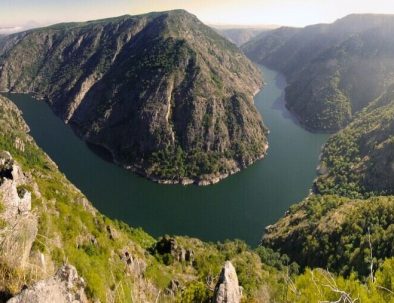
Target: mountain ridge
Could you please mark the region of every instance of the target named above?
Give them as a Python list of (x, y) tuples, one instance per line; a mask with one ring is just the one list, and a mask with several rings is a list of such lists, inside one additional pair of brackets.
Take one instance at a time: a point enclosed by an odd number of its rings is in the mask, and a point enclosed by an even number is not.
[(293, 28), (282, 28), (266, 33), (246, 44), (242, 48), (251, 59), (277, 69), (284, 73), (288, 81), (289, 85), (286, 91), (287, 106), (299, 119), (302, 124), (309, 130), (324, 132), (335, 132), (344, 127), (350, 122), (354, 114), (380, 95), (394, 80), (392, 75), (394, 68), (392, 53), (394, 49), (390, 38), (394, 30), (394, 15), (371, 15), (357, 14), (344, 17), (331, 24), (322, 24), (309, 26), (301, 29)]

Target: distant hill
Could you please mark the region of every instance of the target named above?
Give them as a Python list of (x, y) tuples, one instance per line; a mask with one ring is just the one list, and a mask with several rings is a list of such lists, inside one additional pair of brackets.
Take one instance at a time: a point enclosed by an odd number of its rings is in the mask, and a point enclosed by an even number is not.
[(220, 34), (238, 46), (240, 46), (248, 42), (260, 34), (278, 27), (278, 26), (271, 25), (255, 27), (239, 27), (228, 25), (230, 26), (217, 26), (213, 25), (212, 27)]
[(111, 152), (116, 162), (154, 180), (171, 183), (192, 183), (207, 184), (216, 182), (261, 158), (267, 149), (265, 130), (260, 115), (253, 104), (253, 96), (262, 86), (261, 73), (236, 47), (186, 11), (179, 10), (136, 16), (129, 16), (79, 23), (64, 23), (11, 35), (0, 43), (0, 91), (30, 92), (47, 99), (54, 112), (71, 125), (84, 140), (107, 149)]
[(252, 59), (257, 62), (265, 64), (284, 73), (288, 80), (289, 86), (286, 92), (288, 108), (294, 112), (305, 127), (317, 131), (333, 132), (346, 126), (351, 120), (354, 115), (385, 91), (390, 84), (394, 82), (394, 44), (392, 38), (394, 31), (394, 15), (350, 15), (331, 24), (322, 24), (310, 26), (301, 29), (295, 28), (282, 28), (267, 32), (257, 37), (242, 47), (243, 51)]

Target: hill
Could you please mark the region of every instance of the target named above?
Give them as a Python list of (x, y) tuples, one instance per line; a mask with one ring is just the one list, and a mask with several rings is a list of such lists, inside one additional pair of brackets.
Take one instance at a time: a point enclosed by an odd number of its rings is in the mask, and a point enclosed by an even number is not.
[(254, 106), (252, 96), (262, 87), (261, 72), (231, 43), (203, 24), (194, 16), (182, 10), (135, 16), (130, 16), (80, 23), (65, 23), (12, 35), (0, 43), (0, 91), (32, 93), (47, 100), (55, 113), (72, 126), (78, 135), (89, 143), (105, 148), (112, 153), (114, 161), (125, 167), (157, 181), (169, 183), (192, 183), (207, 184), (216, 182), (263, 157), (267, 148), (266, 131), (259, 114)]

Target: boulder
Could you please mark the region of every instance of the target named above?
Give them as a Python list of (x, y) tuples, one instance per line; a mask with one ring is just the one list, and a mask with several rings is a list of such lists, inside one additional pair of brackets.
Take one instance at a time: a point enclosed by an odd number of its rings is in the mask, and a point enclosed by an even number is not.
[(240, 303), (242, 295), (242, 290), (238, 282), (238, 278), (234, 267), (230, 261), (226, 261), (226, 262), (220, 274), (220, 276), (216, 286), (212, 303)]
[(37, 282), (32, 286), (25, 289), (19, 294), (7, 301), (7, 303), (55, 303), (86, 303), (88, 302), (84, 291), (85, 283), (83, 279), (78, 274), (75, 268), (70, 265), (63, 265), (54, 276), (48, 279)]

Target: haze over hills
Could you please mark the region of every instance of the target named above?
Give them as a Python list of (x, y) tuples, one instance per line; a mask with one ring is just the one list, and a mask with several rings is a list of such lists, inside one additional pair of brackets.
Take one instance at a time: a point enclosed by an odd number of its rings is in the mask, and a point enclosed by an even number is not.
[(115, 161), (144, 175), (163, 182), (182, 183), (198, 182), (202, 184), (216, 182), (261, 158), (267, 149), (265, 131), (261, 118), (254, 106), (252, 97), (262, 85), (260, 72), (235, 46), (203, 24), (194, 16), (182, 10), (131, 17), (127, 16), (84, 23), (61, 24), (9, 36), (1, 45), (0, 72), (0, 89), (5, 91), (34, 93), (48, 100), (55, 113), (71, 125), (87, 142), (109, 149)]
[(234, 43), (238, 46), (240, 46), (248, 42), (260, 34), (264, 32), (278, 28), (280, 26), (272, 25), (249, 26), (231, 25), (211, 25), (211, 27), (215, 29), (218, 33), (222, 35), (229, 40)]
[(301, 122), (309, 129), (317, 131), (333, 132), (346, 126), (354, 115), (385, 91), (393, 81), (394, 64), (393, 57), (394, 46), (391, 42), (391, 37), (393, 33), (394, 19), (393, 15), (350, 15), (331, 24), (324, 24), (309, 26), (302, 29), (288, 28), (281, 28), (264, 34), (243, 46), (244, 52), (255, 61), (265, 64), (281, 71), (286, 75), (289, 85), (286, 94), (288, 108), (296, 114)]

